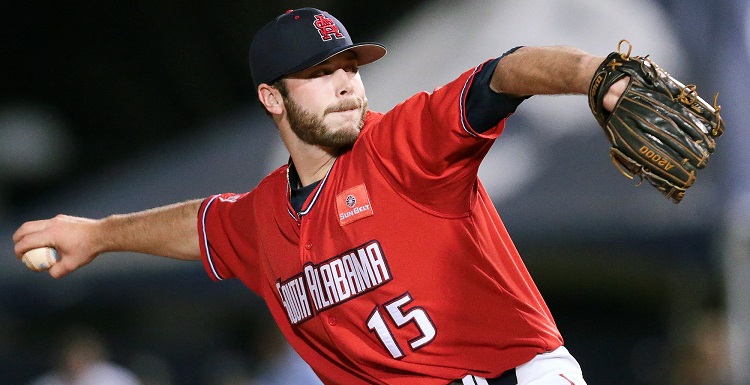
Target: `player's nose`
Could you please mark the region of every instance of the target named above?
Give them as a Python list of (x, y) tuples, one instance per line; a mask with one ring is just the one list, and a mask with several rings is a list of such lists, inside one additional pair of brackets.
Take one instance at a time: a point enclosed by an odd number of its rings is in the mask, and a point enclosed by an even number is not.
[(353, 78), (349, 72), (342, 68), (338, 68), (333, 74), (333, 80), (335, 83), (336, 89), (339, 96), (347, 95), (352, 92), (353, 88)]

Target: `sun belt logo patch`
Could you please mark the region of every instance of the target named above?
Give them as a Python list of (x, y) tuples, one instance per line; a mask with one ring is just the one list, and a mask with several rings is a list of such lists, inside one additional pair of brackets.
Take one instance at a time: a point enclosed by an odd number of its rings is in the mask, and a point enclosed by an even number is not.
[(327, 17), (323, 14), (319, 14), (315, 16), (313, 24), (317, 29), (323, 41), (331, 41), (333, 38), (340, 39), (345, 37), (333, 20)]
[(345, 191), (337, 195), (336, 202), (340, 225), (343, 226), (363, 218), (373, 215), (373, 211), (365, 185), (361, 184)]

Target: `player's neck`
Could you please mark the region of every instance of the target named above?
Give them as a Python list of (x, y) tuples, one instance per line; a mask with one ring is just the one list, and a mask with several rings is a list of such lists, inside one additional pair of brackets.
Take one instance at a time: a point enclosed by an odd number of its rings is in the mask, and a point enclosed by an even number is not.
[(304, 187), (322, 179), (333, 164), (336, 157), (323, 149), (313, 146), (306, 146), (302, 148), (290, 149), (291, 158), (298, 175), (301, 183), (300, 187)]
[(287, 125), (281, 125), (279, 130), (282, 140), (290, 154), (293, 163), (296, 169), (303, 187), (322, 179), (331, 167), (338, 154), (338, 151), (307, 143), (298, 138)]

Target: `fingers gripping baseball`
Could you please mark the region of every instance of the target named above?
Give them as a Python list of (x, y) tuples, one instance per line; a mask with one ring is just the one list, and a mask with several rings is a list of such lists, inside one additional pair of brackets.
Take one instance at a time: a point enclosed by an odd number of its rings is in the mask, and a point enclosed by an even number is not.
[(59, 215), (51, 219), (27, 222), (20, 226), (13, 236), (13, 240), (15, 244), (14, 250), (17, 258), (21, 259), (27, 251), (42, 247), (51, 247), (57, 250), (60, 260), (49, 268), (49, 274), (55, 278), (59, 278), (91, 262), (99, 253), (95, 235), (96, 221), (90, 219)]

